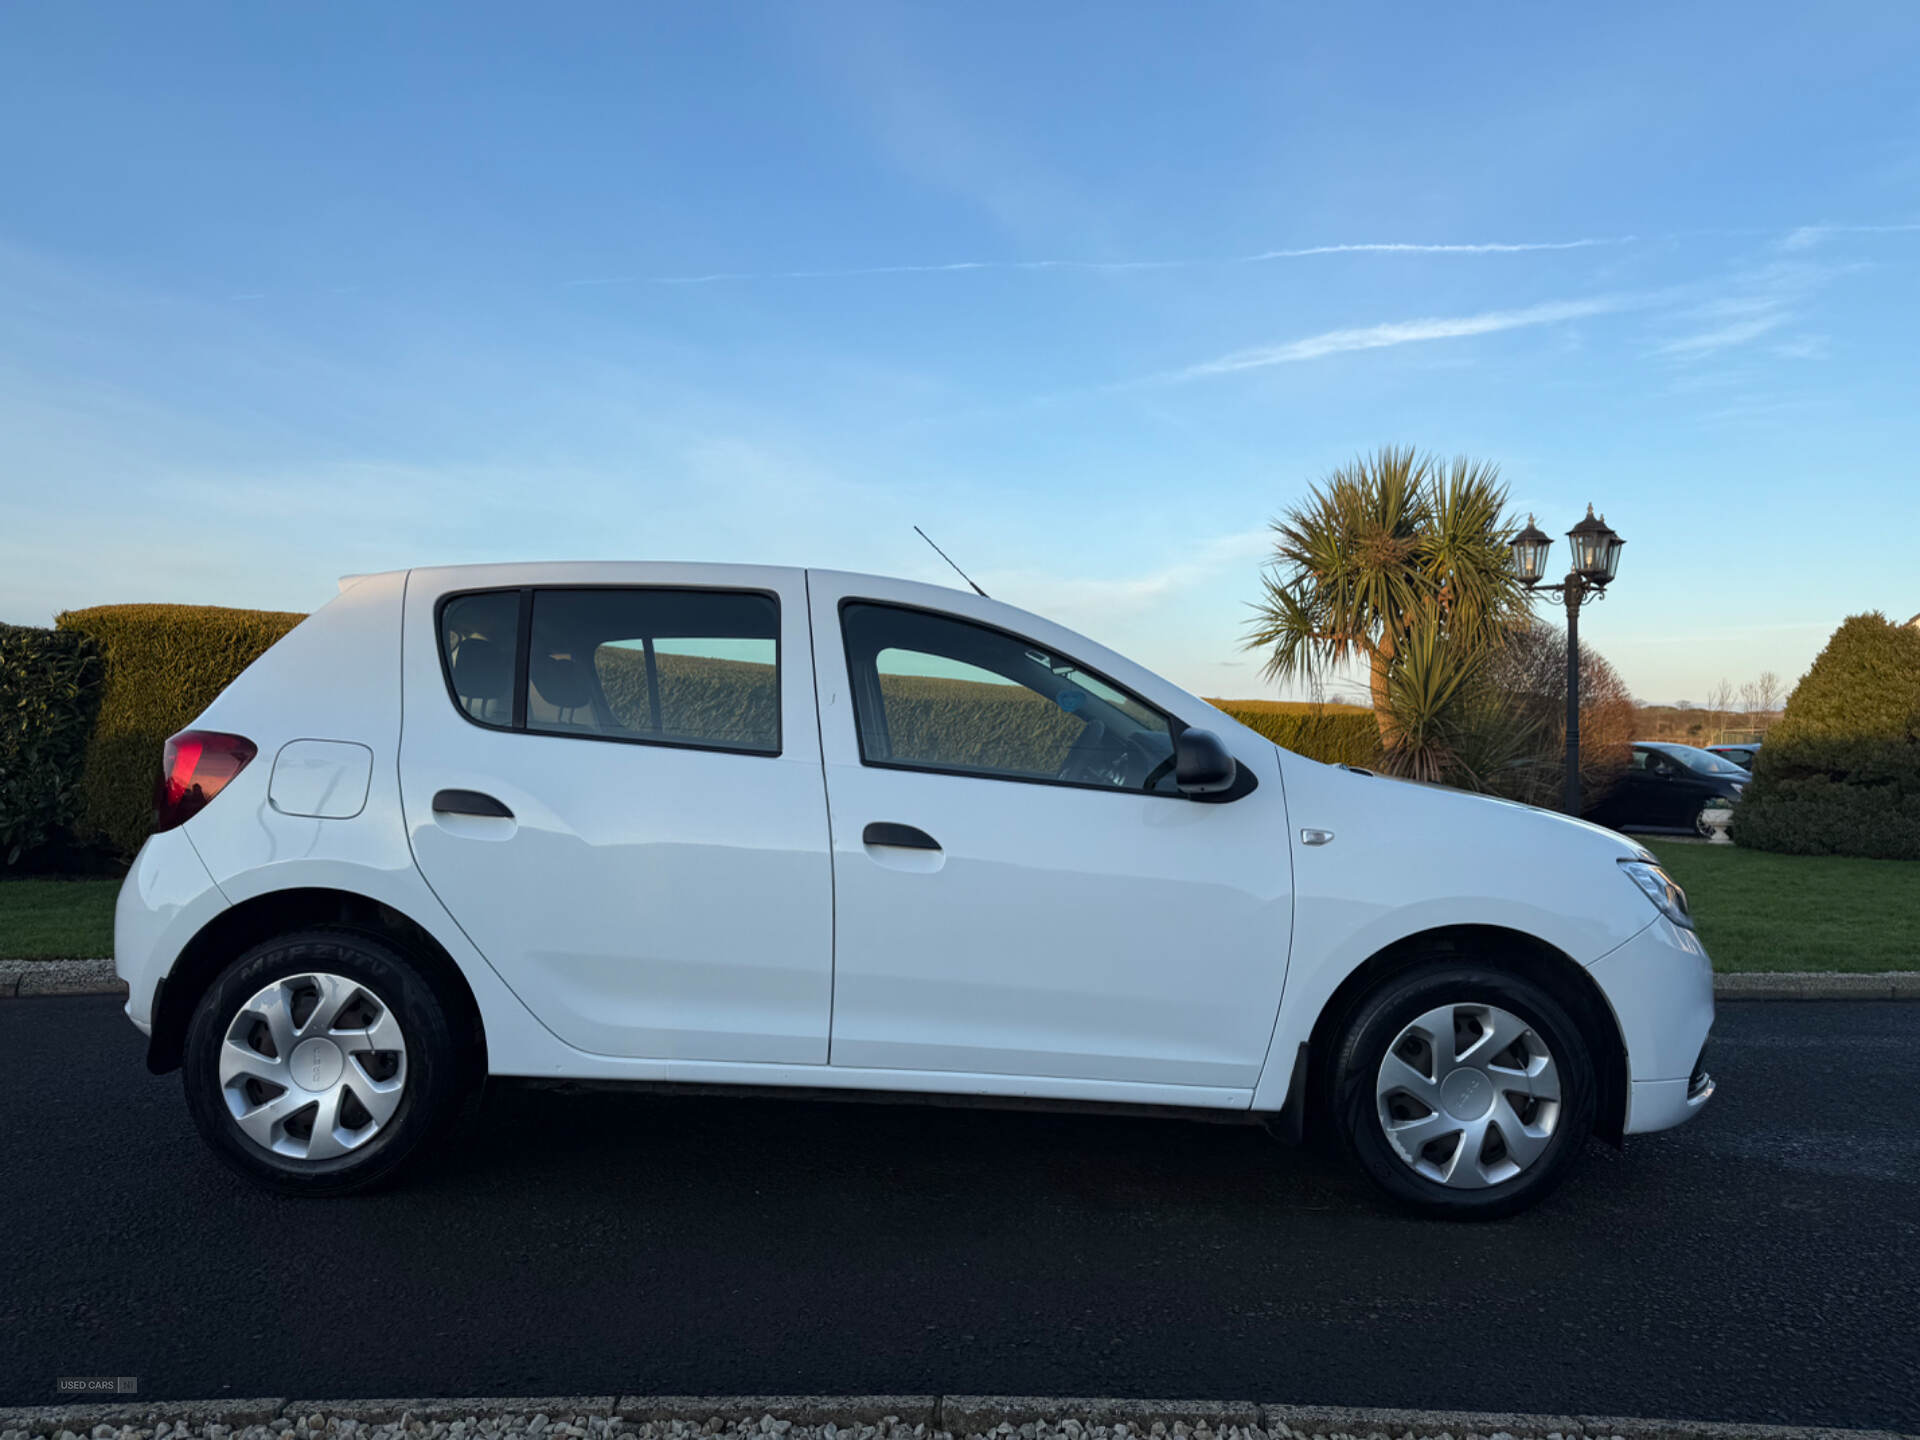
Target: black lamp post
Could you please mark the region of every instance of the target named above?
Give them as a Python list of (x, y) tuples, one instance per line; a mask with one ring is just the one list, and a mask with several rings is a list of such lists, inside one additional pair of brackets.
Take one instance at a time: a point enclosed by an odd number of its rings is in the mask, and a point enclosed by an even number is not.
[(1515, 570), (1528, 591), (1562, 594), (1567, 612), (1568, 650), (1564, 807), (1567, 813), (1578, 817), (1581, 807), (1579, 767), (1579, 688), (1578, 613), (1582, 604), (1601, 597), (1617, 572), (1623, 540), (1605, 524), (1604, 517), (1596, 518), (1590, 504), (1586, 516), (1567, 535), (1573, 550), (1571, 570), (1561, 583), (1542, 584), (1552, 540), (1532, 520), (1511, 541)]

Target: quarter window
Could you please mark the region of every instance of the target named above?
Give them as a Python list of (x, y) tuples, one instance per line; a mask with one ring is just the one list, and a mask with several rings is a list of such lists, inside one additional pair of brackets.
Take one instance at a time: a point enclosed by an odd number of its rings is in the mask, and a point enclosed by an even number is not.
[(441, 609), (440, 639), (449, 682), (456, 704), (470, 718), (483, 725), (507, 728), (513, 724), (512, 701), (515, 686), (517, 625), (520, 603), (520, 592), (510, 590), (467, 594), (450, 599)]
[(866, 603), (844, 605), (842, 616), (863, 758), (869, 764), (1116, 789), (1171, 791), (1172, 729), (1167, 717), (1142, 700), (1068, 659), (1006, 632), (930, 612)]

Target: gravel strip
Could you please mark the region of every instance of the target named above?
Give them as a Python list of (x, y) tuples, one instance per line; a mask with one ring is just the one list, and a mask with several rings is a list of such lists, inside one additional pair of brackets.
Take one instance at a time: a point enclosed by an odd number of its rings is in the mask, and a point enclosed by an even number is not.
[(1915, 1440), (1891, 1432), (1669, 1421), (1297, 1407), (1245, 1403), (991, 1397), (605, 1397), (526, 1399), (317, 1402), (265, 1400), (188, 1403), (111, 1403), (0, 1409), (0, 1440)]
[(0, 998), (19, 996), (106, 994), (127, 995), (127, 985), (116, 976), (112, 958), (96, 959), (36, 960), (0, 959)]
[(1725, 974), (1715, 976), (1715, 996), (1722, 1000), (1818, 1000), (1841, 999), (1881, 1000), (1920, 1000), (1920, 971), (1911, 970), (1868, 974), (1803, 972)]

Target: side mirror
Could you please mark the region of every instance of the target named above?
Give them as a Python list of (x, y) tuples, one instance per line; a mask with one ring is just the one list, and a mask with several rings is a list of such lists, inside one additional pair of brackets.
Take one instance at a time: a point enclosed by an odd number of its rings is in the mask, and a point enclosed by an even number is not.
[(1237, 774), (1237, 763), (1216, 735), (1207, 730), (1188, 728), (1179, 734), (1175, 742), (1175, 786), (1185, 795), (1203, 795), (1219, 793), (1233, 787)]

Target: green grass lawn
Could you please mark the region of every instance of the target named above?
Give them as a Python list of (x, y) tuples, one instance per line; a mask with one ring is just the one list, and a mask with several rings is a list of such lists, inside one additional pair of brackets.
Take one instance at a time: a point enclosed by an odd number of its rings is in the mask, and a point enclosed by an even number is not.
[[(1655, 841), (1650, 842), (1669, 871), (1686, 890), (1701, 934), (1719, 971), (1825, 970), (1867, 972), (1920, 968), (1920, 863), (1768, 854), (1729, 847)], [(119, 880), (14, 879), (0, 881), (0, 958), (98, 957), (111, 954), (113, 908)]]
[(1641, 836), (1688, 895), (1696, 925), (1717, 970), (1724, 972), (1826, 971), (1871, 972), (1920, 969), (1920, 862), (1784, 855), (1716, 845), (1660, 842)]
[(0, 879), (0, 958), (97, 958), (111, 955), (114, 904), (120, 885), (119, 879)]

